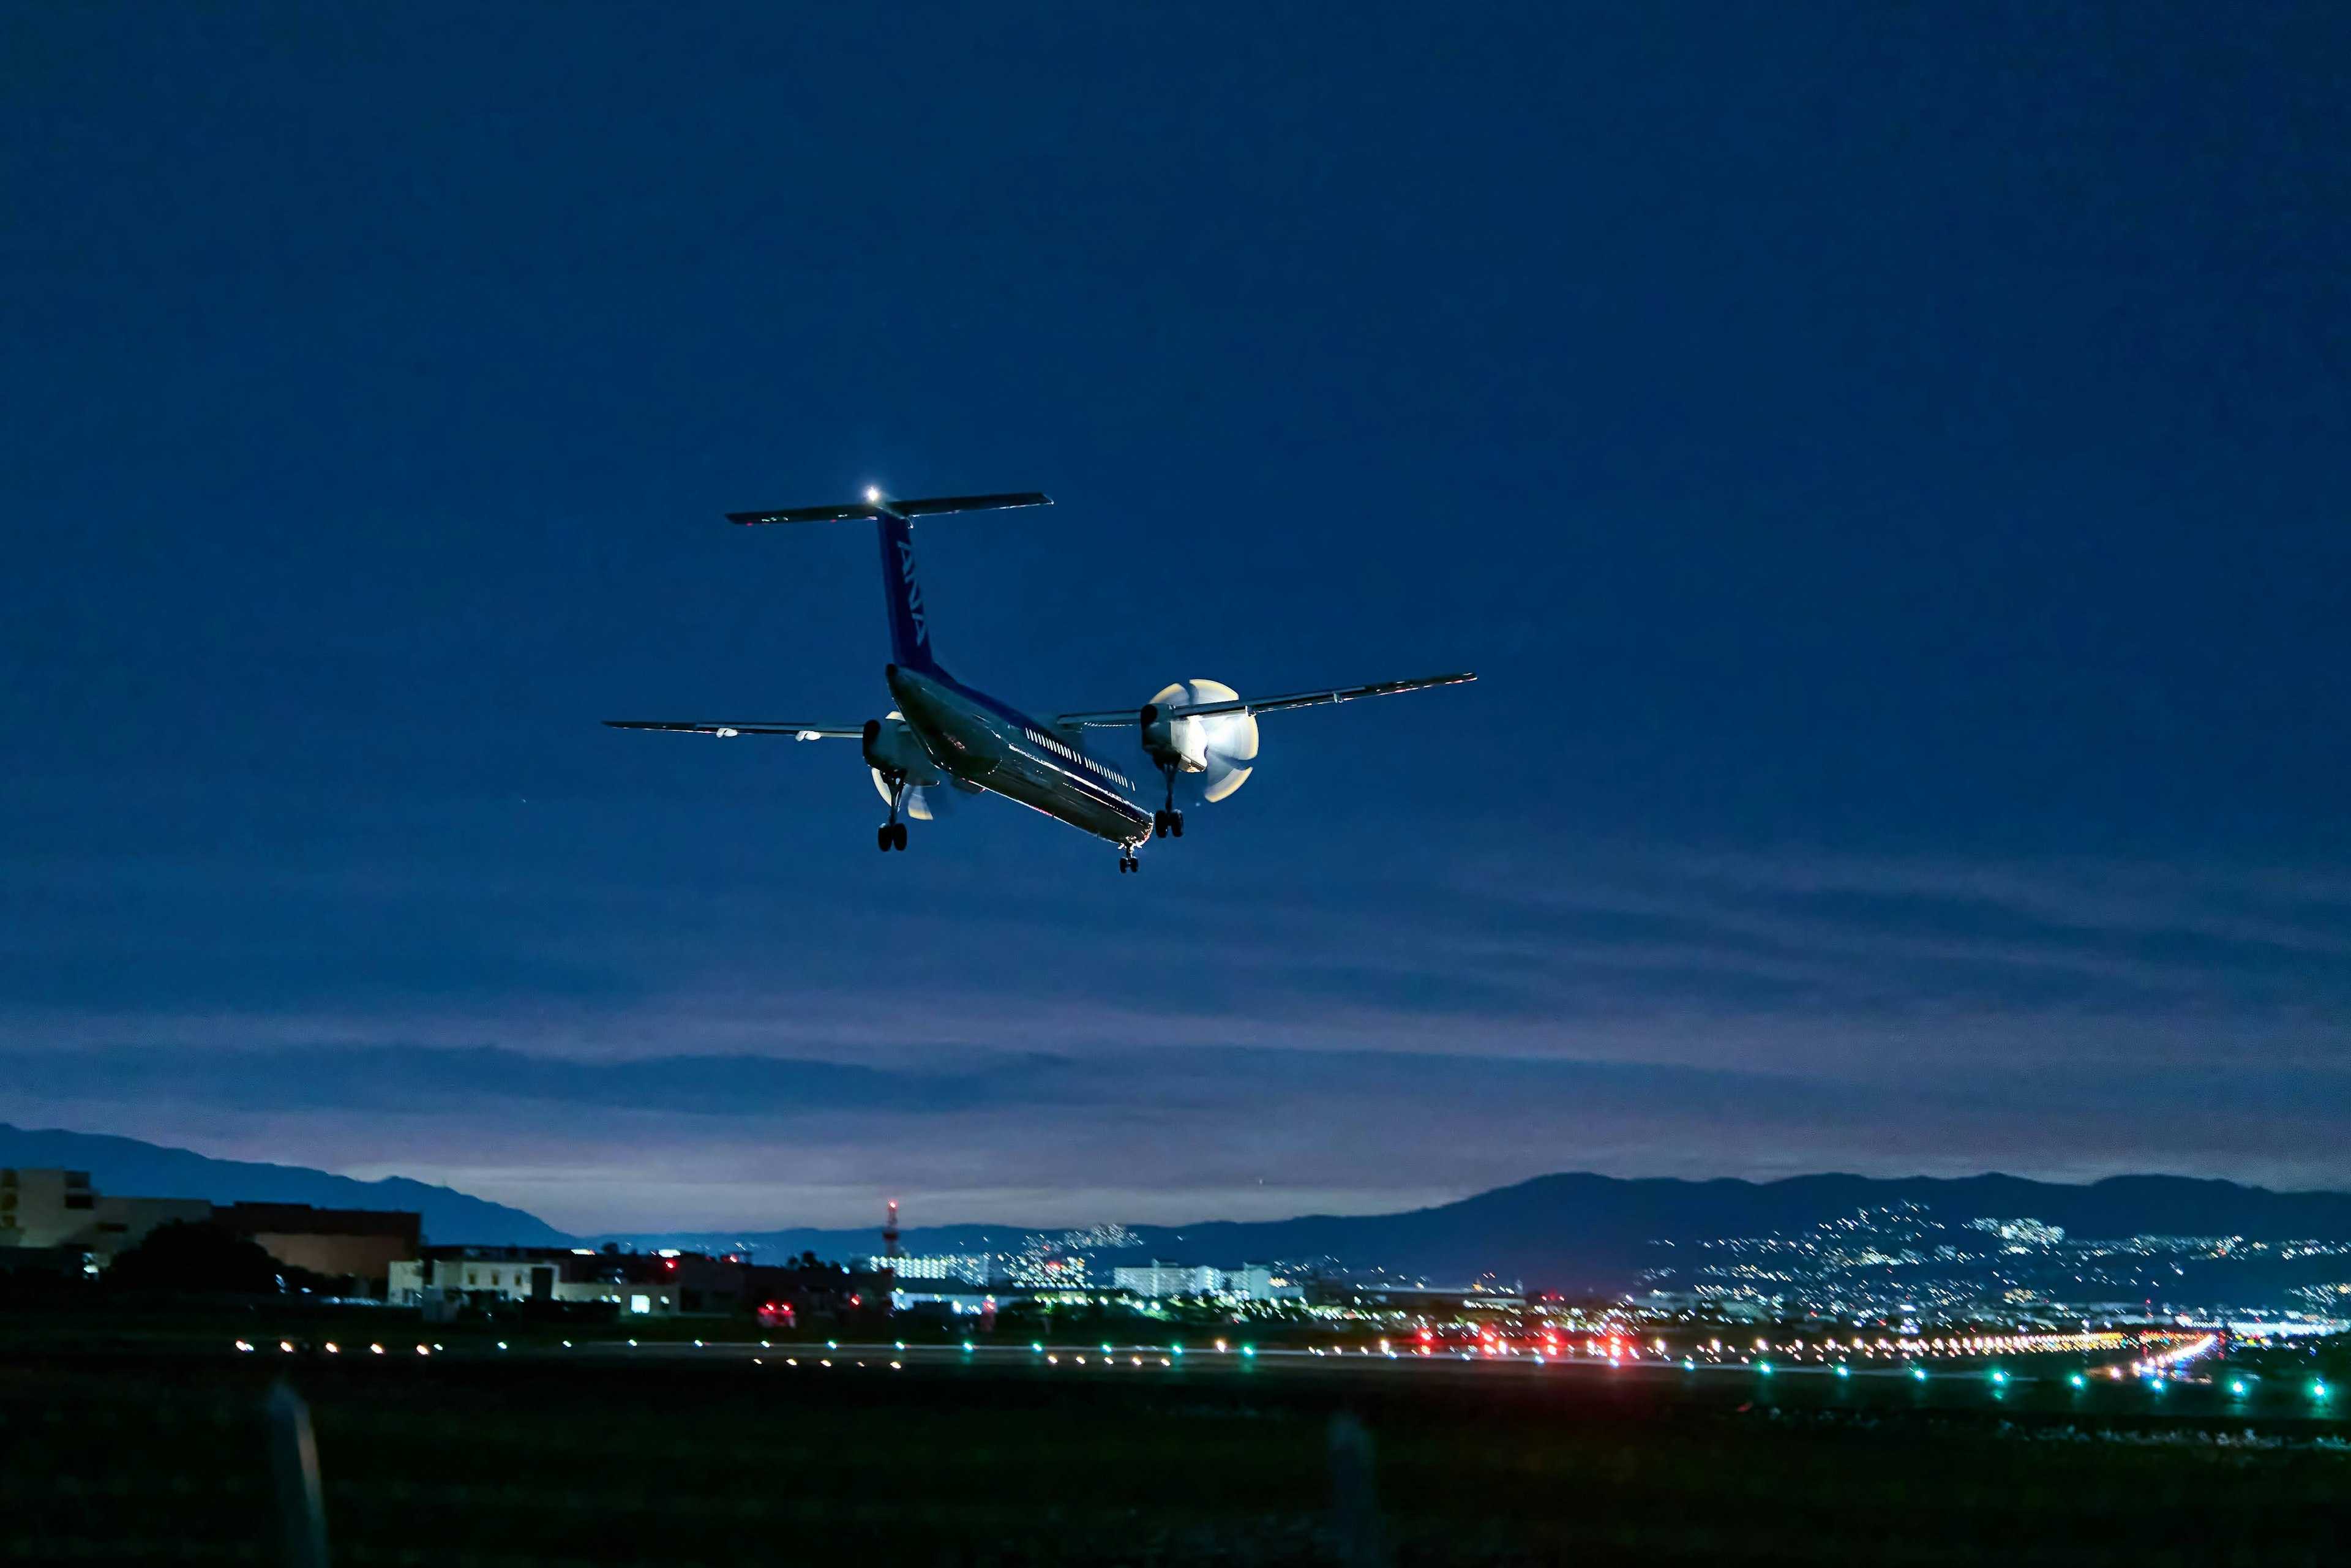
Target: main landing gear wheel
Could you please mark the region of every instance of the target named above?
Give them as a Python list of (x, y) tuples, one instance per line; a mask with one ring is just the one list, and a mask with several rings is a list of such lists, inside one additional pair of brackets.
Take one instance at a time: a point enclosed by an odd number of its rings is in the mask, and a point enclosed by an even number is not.
[(898, 819), (905, 787), (904, 773), (894, 773), (887, 778), (890, 788), (890, 819), (877, 831), (877, 845), (884, 852), (894, 850), (903, 852), (907, 847), (908, 832), (904, 823)]
[(1173, 793), (1176, 769), (1173, 762), (1161, 764), (1161, 769), (1166, 781), (1165, 807), (1154, 813), (1154, 835), (1164, 838), (1171, 835), (1179, 838), (1183, 835), (1183, 813), (1173, 806)]

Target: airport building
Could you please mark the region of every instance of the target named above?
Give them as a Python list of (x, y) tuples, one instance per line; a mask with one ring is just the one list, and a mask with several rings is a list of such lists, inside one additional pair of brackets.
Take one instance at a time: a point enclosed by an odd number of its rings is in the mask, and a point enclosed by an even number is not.
[(392, 1264), (388, 1298), (392, 1304), (420, 1306), (430, 1319), (444, 1320), (465, 1307), (491, 1310), (538, 1302), (603, 1308), (620, 1316), (716, 1315), (750, 1312), (773, 1323), (797, 1322), (816, 1316), (844, 1318), (890, 1308), (892, 1280), (888, 1272), (857, 1271), (810, 1260), (786, 1267), (755, 1265), (735, 1257), (716, 1257), (668, 1249), (643, 1254), (618, 1249), (453, 1246), (424, 1248), (423, 1257)]
[(450, 1316), (460, 1307), (536, 1301), (608, 1304), (622, 1315), (657, 1316), (676, 1314), (684, 1299), (677, 1257), (598, 1254), (592, 1249), (465, 1246), (427, 1248), (422, 1257), (392, 1264), (387, 1298), (391, 1304), (422, 1306), (430, 1319)]
[(279, 1262), (338, 1278), (354, 1276), (381, 1289), (387, 1281), (393, 1260), (415, 1256), (420, 1244), (421, 1216), (412, 1212), (315, 1209), (307, 1205), (236, 1203), (220, 1207), (202, 1198), (123, 1197), (99, 1193), (87, 1172), (38, 1168), (0, 1169), (0, 1248), (78, 1251), (95, 1272), (167, 1222), (213, 1223), (254, 1240)]
[(0, 1169), (0, 1245), (41, 1249), (66, 1247), (83, 1249), (100, 1268), (115, 1254), (134, 1246), (157, 1226), (174, 1220), (202, 1221), (211, 1217), (212, 1206), (204, 1200), (114, 1197), (97, 1193), (88, 1173), (54, 1169)]
[(213, 1208), (212, 1220), (256, 1242), (280, 1262), (333, 1278), (355, 1277), (380, 1290), (386, 1287), (394, 1264), (418, 1257), (422, 1247), (421, 1215), (413, 1212), (315, 1208), (308, 1205), (241, 1202)]

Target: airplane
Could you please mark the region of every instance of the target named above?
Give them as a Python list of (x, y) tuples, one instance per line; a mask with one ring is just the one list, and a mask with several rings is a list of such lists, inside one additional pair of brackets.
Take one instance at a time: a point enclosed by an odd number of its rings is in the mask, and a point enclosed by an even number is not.
[[(877, 525), (892, 657), (883, 674), (896, 707), (884, 717), (850, 726), (789, 720), (606, 720), (610, 727), (694, 733), (725, 738), (750, 736), (857, 740), (890, 814), (876, 836), (881, 851), (904, 851), (909, 841), (904, 818), (932, 821), (958, 795), (999, 794), (1117, 846), (1121, 873), (1139, 871), (1138, 848), (1150, 838), (1183, 837), (1186, 818), (1176, 803), (1177, 776), (1195, 776), (1204, 800), (1228, 799), (1249, 777), (1259, 747), (1256, 715), (1472, 681), (1467, 672), (1247, 699), (1217, 682), (1197, 679), (1169, 685), (1139, 708), (1066, 713), (1043, 722), (955, 678), (937, 661), (912, 539), (912, 520), (937, 515), (1052, 505), (1050, 497), (1037, 492), (897, 499), (869, 487), (862, 501), (851, 504), (727, 514), (730, 522), (751, 526), (871, 519)], [(1164, 779), (1164, 804), (1146, 808), (1146, 791), (1119, 761), (1088, 746), (1088, 731), (1132, 728), (1145, 762)]]

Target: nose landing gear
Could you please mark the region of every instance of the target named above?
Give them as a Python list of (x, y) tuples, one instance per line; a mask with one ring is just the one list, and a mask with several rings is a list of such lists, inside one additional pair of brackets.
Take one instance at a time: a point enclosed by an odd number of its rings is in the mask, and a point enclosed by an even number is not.
[(1131, 854), (1122, 855), (1119, 863), (1119, 871), (1123, 873), (1139, 873), (1140, 859)]

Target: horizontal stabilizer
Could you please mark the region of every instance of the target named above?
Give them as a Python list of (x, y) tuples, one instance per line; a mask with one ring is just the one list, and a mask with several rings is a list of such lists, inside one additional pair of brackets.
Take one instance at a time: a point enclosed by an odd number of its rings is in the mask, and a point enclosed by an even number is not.
[[(1258, 698), (1238, 698), (1228, 701), (1151, 709), (1153, 719), (1169, 719), (1245, 713), (1255, 714), (1284, 709), (1332, 704), (1474, 681), (1475, 674), (1458, 673)], [(1144, 722), (1142, 709), (1133, 708), (1103, 712), (1061, 715), (1058, 721), (1061, 725), (1085, 727), (1112, 727)]]
[(777, 721), (628, 721), (610, 720), (602, 722), (610, 727), (666, 731), (710, 735), (721, 737), (752, 735), (790, 737), (800, 740), (863, 738), (863, 726), (849, 727)]
[(891, 515), (906, 517), (942, 514), (1051, 505), (1051, 498), (1040, 491), (899, 500), (881, 496), (849, 504), (726, 514), (730, 521), (745, 526), (880, 518)]

